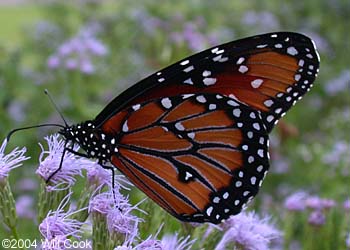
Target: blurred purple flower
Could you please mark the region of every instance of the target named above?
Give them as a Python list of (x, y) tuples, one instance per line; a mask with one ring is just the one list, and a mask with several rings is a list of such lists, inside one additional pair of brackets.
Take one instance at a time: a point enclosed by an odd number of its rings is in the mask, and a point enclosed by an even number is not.
[(199, 32), (194, 23), (186, 23), (182, 34), (186, 43), (187, 43), (189, 48), (194, 52), (200, 51), (205, 49), (207, 44), (207, 42), (204, 36)]
[(33, 206), (34, 200), (31, 196), (27, 195), (21, 195), (23, 196), (19, 196), (16, 201), (16, 212), (18, 216), (18, 217), (30, 219), (34, 219), (36, 215), (33, 209)]
[(334, 96), (340, 93), (347, 92), (349, 92), (350, 90), (350, 70), (346, 69), (341, 72), (340, 75), (330, 80), (325, 84), (325, 88), (326, 94), (328, 94), (330, 96)]
[(59, 57), (55, 55), (53, 55), (49, 57), (47, 63), (48, 67), (51, 69), (55, 69), (59, 67), (61, 62)]
[(342, 161), (349, 162), (350, 162), (350, 153), (349, 155), (350, 149), (350, 145), (348, 142), (341, 140), (340, 141), (336, 141), (330, 151), (323, 155), (322, 161), (326, 164), (329, 164), (337, 166), (338, 164), (339, 166)]
[(30, 158), (25, 156), (24, 155), (26, 151), (26, 149), (24, 146), (21, 150), (17, 147), (7, 154), (5, 154), (5, 150), (7, 143), (7, 139), (5, 139), (2, 144), (0, 148), (0, 182), (7, 178), (10, 171), (22, 165), (22, 162)]
[(86, 74), (91, 74), (95, 72), (95, 69), (93, 65), (90, 60), (87, 60), (85, 59), (80, 62), (80, 71)]
[(343, 204), (343, 206), (346, 211), (350, 211), (350, 199), (349, 198), (345, 200)]
[(149, 12), (143, 8), (137, 8), (139, 9), (134, 9), (131, 14), (131, 17), (138, 23), (139, 23), (142, 28), (143, 32), (144, 32), (149, 35), (153, 36), (160, 28), (165, 28), (167, 24), (157, 17), (153, 16), (151, 16)]
[(68, 40), (59, 46), (56, 52), (48, 58), (47, 64), (50, 69), (55, 69), (62, 66), (66, 69), (71, 70), (78, 70), (85, 74), (91, 74), (95, 73), (95, 66), (93, 62), (95, 58), (102, 57), (108, 54), (108, 51), (105, 45), (99, 40), (95, 37), (97, 32), (94, 29), (90, 30), (86, 27), (82, 27), (76, 36)]
[(192, 245), (194, 244), (195, 240), (190, 240), (190, 236), (185, 237), (181, 237), (179, 238), (177, 234), (172, 234), (174, 235), (166, 235), (162, 237), (161, 242), (163, 248), (161, 249), (166, 250), (188, 250), (192, 249)]
[[(72, 186), (76, 182), (75, 176), (79, 175), (82, 176), (82, 171), (83, 167), (87, 167), (96, 163), (82, 157), (77, 156), (69, 152), (66, 152), (61, 168), (50, 180), (50, 182), (47, 187), (46, 187), (48, 191), (66, 189)], [(35, 173), (45, 180), (47, 180), (59, 167), (65, 143), (64, 139), (59, 139), (59, 135), (55, 134), (44, 138), (47, 142), (49, 150), (45, 150), (43, 146), (39, 144), (42, 150), (42, 151), (39, 157), (39, 166)], [(79, 147), (75, 145), (72, 150), (78, 151)], [(67, 147), (70, 145), (68, 143)]]
[(332, 208), (336, 206), (336, 202), (334, 200), (330, 199), (322, 199), (323, 207), (324, 209), (328, 209)]
[(269, 218), (260, 219), (254, 212), (247, 213), (243, 212), (235, 216), (232, 216), (223, 223), (222, 226), (225, 231), (223, 237), (217, 245), (215, 249), (218, 250), (224, 250), (228, 244), (233, 243), (240, 245), (243, 249), (252, 250), (264, 250), (270, 249), (269, 246), (273, 240), (281, 237), (281, 232), (269, 223)]
[(307, 197), (305, 201), (306, 206), (309, 208), (311, 208), (317, 210), (322, 210), (323, 208), (323, 203), (321, 198), (317, 196), (310, 196), (312, 197)]
[(284, 207), (289, 210), (292, 211), (301, 211), (305, 210), (306, 206), (305, 201), (307, 197), (307, 193), (303, 192), (302, 190), (291, 195), (285, 199), (284, 203)]
[(315, 210), (311, 212), (308, 219), (308, 223), (311, 225), (316, 226), (320, 226), (324, 225), (326, 221), (326, 217), (324, 213), (322, 211), (318, 210)]
[(17, 188), (21, 191), (32, 191), (37, 189), (38, 185), (38, 183), (31, 178), (21, 178), (17, 183)]
[(8, 113), (13, 120), (17, 122), (21, 122), (25, 120), (27, 113), (25, 109), (26, 108), (26, 104), (23, 102), (18, 100), (14, 100), (10, 102), (7, 108)]
[(257, 12), (255, 11), (249, 11), (245, 12), (242, 18), (241, 23), (248, 26), (253, 27), (260, 32), (275, 30), (279, 29), (280, 25), (278, 20), (274, 14), (270, 12), (266, 11)]
[(65, 67), (69, 70), (75, 70), (78, 66), (78, 61), (74, 58), (68, 58), (65, 62)]
[(328, 199), (323, 199), (317, 196), (310, 196), (312, 197), (308, 197), (305, 201), (306, 206), (309, 208), (311, 208), (317, 210), (329, 209), (335, 206), (336, 204), (334, 200)]
[(347, 235), (346, 240), (345, 242), (347, 247), (350, 248), (350, 231)]
[(64, 239), (69, 237), (73, 237), (77, 239), (80, 239), (83, 232), (81, 228), (85, 223), (74, 219), (69, 219), (72, 215), (86, 209), (87, 208), (79, 209), (81, 210), (72, 211), (66, 208), (70, 199), (71, 193), (69, 193), (61, 202), (58, 207), (56, 211), (49, 211), (46, 218), (41, 222), (39, 226), (39, 230), (43, 237), (47, 240), (54, 240), (58, 237), (62, 237)]

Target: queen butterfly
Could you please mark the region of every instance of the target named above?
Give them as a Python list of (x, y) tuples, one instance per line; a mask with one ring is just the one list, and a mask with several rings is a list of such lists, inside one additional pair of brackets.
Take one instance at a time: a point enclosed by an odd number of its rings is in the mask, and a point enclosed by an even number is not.
[(310, 38), (296, 33), (280, 32), (255, 36), (231, 42), (217, 46), (186, 58), (148, 77), (126, 90), (109, 103), (94, 120), (63, 128), (60, 132), (67, 141), (79, 144), (88, 158), (97, 158), (102, 167), (110, 163), (128, 177), (132, 183), (168, 212), (180, 220), (188, 222), (205, 222), (218, 223), (232, 215), (239, 213), (244, 205), (256, 195), (269, 167), (269, 133), (286, 111), (310, 89), (319, 69), (319, 57), (314, 44)]

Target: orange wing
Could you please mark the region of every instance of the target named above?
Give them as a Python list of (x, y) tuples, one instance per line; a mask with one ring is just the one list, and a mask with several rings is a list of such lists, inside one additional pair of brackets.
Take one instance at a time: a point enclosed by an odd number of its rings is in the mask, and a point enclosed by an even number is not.
[[(240, 212), (242, 208), (257, 192), (268, 169), (268, 136), (259, 112), (239, 102), (218, 94), (197, 94), (162, 98), (136, 105), (124, 111), (125, 117), (121, 123), (121, 132), (117, 134), (119, 152), (112, 157), (112, 163), (122, 172), (140, 189), (172, 215), (183, 221), (208, 222), (218, 223), (229, 216)], [(106, 133), (111, 136), (111, 123), (106, 128)]]
[(285, 32), (279, 32), (260, 35), (239, 40), (220, 45), (186, 58), (166, 68), (159, 71), (128, 89), (109, 104), (94, 120), (97, 127), (104, 126), (106, 121), (114, 115), (116, 120), (122, 116), (121, 111), (127, 107), (153, 99), (157, 99), (185, 94), (213, 93), (228, 96), (241, 102), (261, 112), (261, 118), (269, 133), (277, 122), (312, 86), (319, 69), (319, 58), (315, 47), (311, 39), (301, 34)]

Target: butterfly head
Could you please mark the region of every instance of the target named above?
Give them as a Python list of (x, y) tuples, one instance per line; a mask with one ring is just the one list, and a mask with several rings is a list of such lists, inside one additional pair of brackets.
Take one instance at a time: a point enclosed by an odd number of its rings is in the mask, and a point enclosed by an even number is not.
[(86, 153), (89, 158), (97, 158), (102, 161), (106, 161), (110, 159), (112, 152), (117, 152), (118, 150), (116, 146), (112, 147), (112, 145), (108, 145), (107, 140), (109, 140), (113, 143), (116, 139), (112, 139), (107, 135), (100, 130), (95, 127), (93, 121), (87, 121), (82, 123), (70, 126), (63, 128), (59, 133), (64, 136), (67, 141), (73, 142), (73, 144), (78, 144)]

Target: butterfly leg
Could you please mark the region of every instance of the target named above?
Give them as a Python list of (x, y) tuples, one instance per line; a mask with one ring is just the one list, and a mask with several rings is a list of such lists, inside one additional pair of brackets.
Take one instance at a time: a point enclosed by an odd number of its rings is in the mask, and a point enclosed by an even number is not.
[(77, 155), (83, 157), (89, 158), (90, 157), (86, 154), (78, 152), (74, 150), (73, 151), (74, 143), (71, 147), (67, 147), (67, 141), (64, 146), (64, 150), (63, 150), (59, 166), (48, 178), (46, 181), (47, 184), (55, 174), (61, 170), (63, 163), (64, 157), (67, 151), (75, 155)]
[(63, 161), (65, 154), (65, 153), (70, 149), (66, 147), (68, 142), (69, 141), (66, 141), (64, 147), (64, 151), (63, 149), (62, 155), (60, 161), (59, 167), (47, 178), (46, 183), (46, 184), (49, 183), (49, 182), (54, 175), (58, 173), (57, 172), (61, 170), (63, 162)]
[(103, 168), (111, 171), (112, 173), (112, 188), (114, 194), (115, 182), (115, 171), (114, 167), (105, 165), (101, 162), (99, 160), (99, 165)]

